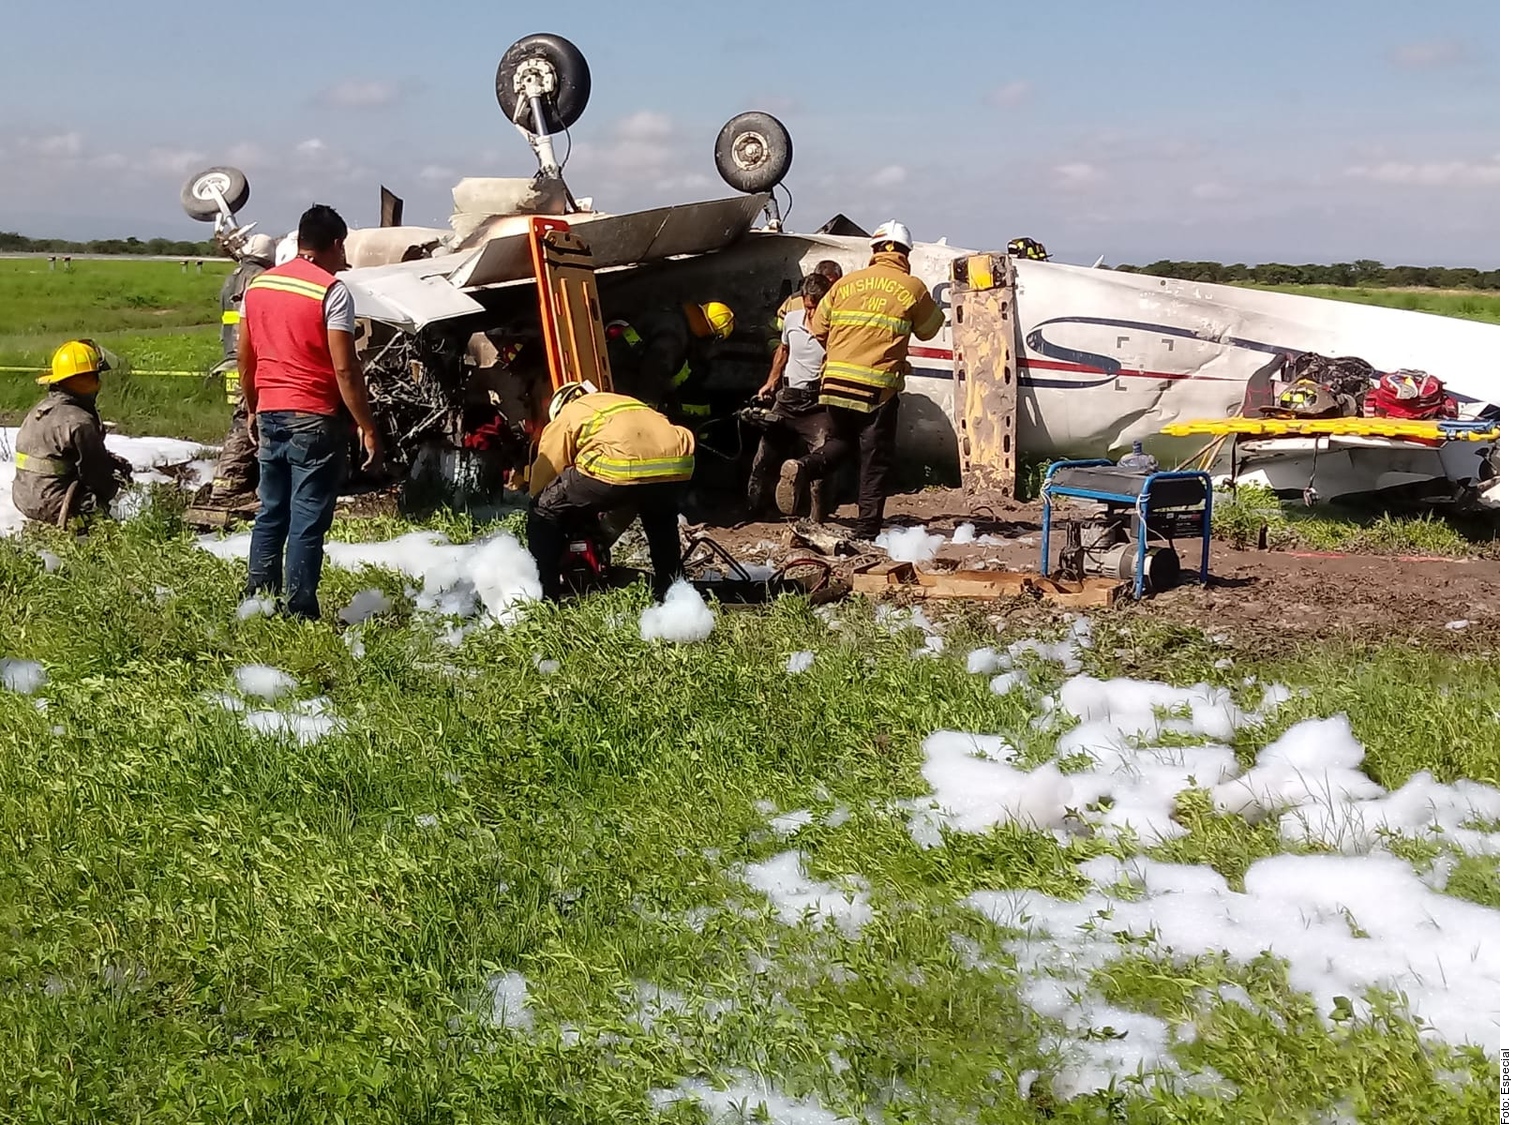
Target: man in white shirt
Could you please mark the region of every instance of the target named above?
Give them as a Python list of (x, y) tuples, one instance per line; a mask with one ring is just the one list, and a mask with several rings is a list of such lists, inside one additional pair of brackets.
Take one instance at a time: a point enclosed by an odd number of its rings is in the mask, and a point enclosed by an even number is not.
[[(819, 271), (804, 278), (798, 291), (802, 304), (783, 316), (779, 347), (775, 353), (768, 380), (758, 392), (758, 399), (772, 402), (771, 423), (765, 430), (756, 451), (748, 483), (748, 508), (754, 517), (766, 512), (774, 497), (773, 478), (794, 444), (802, 444), (807, 452), (817, 452), (829, 436), (829, 414), (818, 402), (821, 369), (825, 358), (825, 349), (810, 331), (811, 317), (833, 282)], [(809, 488), (809, 517), (818, 521), (825, 517), (824, 480), (816, 480)], [(791, 494), (776, 497), (778, 510), (787, 517), (800, 514), (802, 499)]]

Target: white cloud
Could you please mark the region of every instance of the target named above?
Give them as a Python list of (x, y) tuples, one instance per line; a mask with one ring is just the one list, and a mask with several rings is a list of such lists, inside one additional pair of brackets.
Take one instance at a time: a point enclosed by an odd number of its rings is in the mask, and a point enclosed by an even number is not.
[(40, 156), (51, 159), (71, 159), (80, 156), (84, 150), (84, 142), (81, 134), (75, 131), (40, 137), (28, 137), (20, 139), (23, 147)]
[(444, 182), (458, 178), (453, 170), (445, 166), (434, 164), (426, 164), (418, 173), (418, 178), (425, 182)]
[(318, 156), (326, 151), (328, 146), (319, 138), (310, 138), (296, 144), (296, 152), (305, 156)]
[(401, 92), (400, 84), (391, 80), (371, 80), (349, 79), (319, 91), (315, 97), (316, 103), (329, 108), (346, 109), (370, 109), (391, 105), (399, 100)]
[(1402, 45), (1393, 50), (1391, 58), (1395, 65), (1405, 69), (1429, 69), (1461, 63), (1467, 59), (1467, 52), (1462, 44), (1451, 40), (1430, 40)]
[(900, 185), (907, 179), (907, 171), (903, 166), (896, 164), (890, 164), (875, 171), (868, 179), (868, 185), (877, 188), (886, 188)]
[(1074, 187), (1088, 186), (1103, 180), (1105, 175), (1103, 169), (1086, 162), (1071, 162), (1055, 166), (1053, 170), (1063, 186)]
[(1234, 188), (1226, 184), (1210, 181), (1195, 183), (1190, 190), (1191, 196), (1196, 199), (1210, 201), (1226, 200), (1235, 198), (1237, 193)]
[(1473, 163), (1453, 160), (1449, 161), (1416, 163), (1397, 161), (1388, 161), (1371, 165), (1357, 165), (1345, 169), (1345, 175), (1384, 184), (1429, 187), (1456, 186), (1480, 186), (1499, 183), (1499, 168), (1497, 160)]
[(1023, 103), (1032, 89), (1031, 82), (1020, 80), (1006, 83), (990, 91), (984, 98), (987, 105), (1002, 108), (1013, 108)]
[(264, 163), (268, 157), (262, 146), (252, 142), (242, 142), (232, 146), (227, 152), (226, 159), (232, 165), (240, 168), (255, 167)]
[(208, 158), (205, 154), (190, 150), (162, 148), (152, 148), (140, 162), (141, 169), (150, 175), (184, 177), (208, 164)]
[(673, 123), (667, 115), (643, 109), (619, 121), (615, 128), (616, 135), (623, 140), (645, 142), (666, 140), (673, 135)]

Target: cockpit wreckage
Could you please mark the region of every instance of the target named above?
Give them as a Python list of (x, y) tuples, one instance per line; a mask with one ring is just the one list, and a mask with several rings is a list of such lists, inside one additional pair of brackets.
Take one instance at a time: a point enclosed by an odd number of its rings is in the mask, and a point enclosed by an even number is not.
[[(1015, 460), (1107, 455), (1138, 442), (1167, 462), (1207, 455), (1234, 479), (1268, 484), (1283, 495), (1325, 500), (1389, 493), (1417, 502), (1498, 507), (1499, 328), (1421, 313), (1056, 263), (1016, 238), (991, 272), (999, 303), (965, 301), (965, 263), (982, 253), (945, 243), (917, 243), (910, 262), (948, 316), (941, 336), (910, 348), (912, 369), (900, 404), (899, 455), (929, 465), (961, 467), (975, 409), (998, 409), (1008, 455), (993, 483), (1013, 482)], [(763, 112), (740, 113), (718, 131), (714, 163), (737, 196), (613, 215), (570, 192), (552, 140), (582, 116), (590, 96), (590, 70), (580, 51), (562, 37), (538, 33), (512, 44), (496, 70), (496, 99), (535, 154), (539, 170), (529, 178), (465, 178), (452, 189), (453, 213), (446, 229), (402, 225), (403, 202), (381, 187), (381, 225), (349, 232), (345, 273), (359, 316), (359, 353), (396, 471), (449, 488), (501, 486), (526, 460), (553, 388), (583, 376), (605, 387), (617, 380), (604, 326), (689, 302), (720, 301), (736, 312), (736, 330), (701, 357), (712, 410), (697, 434), (710, 466), (739, 478), (744, 447), (742, 409), (769, 371), (769, 327), (776, 308), (824, 258), (857, 269), (870, 257), (866, 231), (840, 214), (813, 234), (786, 230), (773, 195), (791, 166), (792, 141), (783, 123)], [(248, 179), (237, 169), (217, 166), (190, 178), (181, 199), (190, 217), (215, 224), (216, 242), (235, 257), (252, 228), (237, 216), (249, 199)], [(996, 396), (968, 402), (968, 368), (984, 360), (983, 342), (999, 339)], [(980, 326), (963, 317), (982, 307), (1002, 308), (1002, 324)]]

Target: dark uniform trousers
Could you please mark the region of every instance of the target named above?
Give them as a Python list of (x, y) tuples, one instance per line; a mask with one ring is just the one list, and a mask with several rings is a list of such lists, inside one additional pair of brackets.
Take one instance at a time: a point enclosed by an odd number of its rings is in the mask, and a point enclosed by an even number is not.
[(890, 474), (894, 466), (900, 400), (897, 394), (875, 410), (868, 412), (832, 406), (826, 408), (832, 431), (820, 450), (800, 459), (808, 478), (813, 480), (828, 475), (849, 458), (857, 456), (859, 469), (858, 501), (860, 530), (877, 534), (882, 524)]
[(679, 574), (681, 558), (679, 534), (679, 505), (688, 482), (682, 480), (634, 484), (611, 484), (597, 480), (570, 466), (555, 478), (532, 503), (527, 519), (527, 547), (537, 564), (545, 599), (556, 600), (561, 596), (561, 569), (565, 547), (575, 530), (591, 528), (601, 514), (633, 508), (641, 520), (651, 556), (654, 595), (660, 602)]

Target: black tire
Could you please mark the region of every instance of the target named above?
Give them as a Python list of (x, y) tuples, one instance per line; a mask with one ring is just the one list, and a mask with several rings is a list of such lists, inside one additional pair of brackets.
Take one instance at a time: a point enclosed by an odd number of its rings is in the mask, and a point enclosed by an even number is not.
[(529, 102), (516, 96), (515, 77), (519, 67), (528, 62), (545, 63), (555, 73), (556, 90), (546, 101), (545, 116), (549, 134), (559, 133), (572, 126), (584, 112), (590, 96), (590, 70), (586, 59), (576, 46), (565, 38), (550, 34), (534, 34), (518, 40), (507, 49), (497, 69), (496, 96), (502, 112), (518, 126), (534, 132), (535, 124)]
[(234, 214), (246, 205), (250, 196), (250, 187), (246, 176), (238, 169), (227, 166), (216, 166), (204, 170), (191, 177), (181, 190), (181, 205), (189, 217), (198, 221), (213, 222), (219, 213), (219, 208), (213, 196), (205, 192), (204, 188), (207, 183), (214, 183), (220, 190)]
[(735, 190), (753, 194), (768, 191), (781, 182), (790, 169), (792, 158), (792, 142), (786, 127), (775, 117), (764, 112), (750, 111), (735, 116), (724, 125), (717, 137), (714, 155), (717, 169), (723, 180)]

